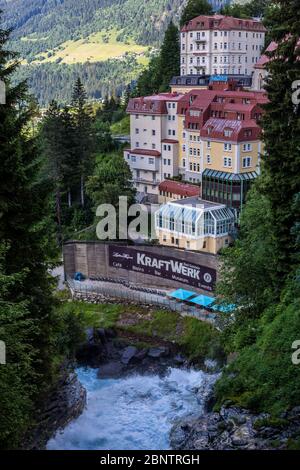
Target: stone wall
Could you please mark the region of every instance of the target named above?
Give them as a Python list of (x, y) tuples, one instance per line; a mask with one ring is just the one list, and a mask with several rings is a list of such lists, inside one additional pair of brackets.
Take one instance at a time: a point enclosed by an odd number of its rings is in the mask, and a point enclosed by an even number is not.
[[(181, 287), (188, 288), (188, 284), (175, 281), (174, 280), (134, 271), (110, 266), (109, 261), (109, 243), (97, 242), (82, 242), (72, 241), (66, 243), (63, 250), (64, 260), (65, 275), (72, 278), (76, 272), (81, 272), (88, 278), (102, 278), (123, 280), (131, 284), (143, 287), (166, 288), (177, 288)], [(200, 252), (195, 252), (162, 246), (139, 246), (130, 246), (131, 249), (138, 250), (143, 250), (156, 255), (171, 258), (175, 258), (186, 263), (190, 263), (216, 270), (218, 276), (218, 256)], [(202, 293), (209, 293), (205, 290), (192, 286), (192, 289)]]

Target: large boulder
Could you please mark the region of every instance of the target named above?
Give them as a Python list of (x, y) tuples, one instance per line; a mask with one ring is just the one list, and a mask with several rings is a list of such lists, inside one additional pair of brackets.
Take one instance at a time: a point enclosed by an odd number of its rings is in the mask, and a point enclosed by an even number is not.
[(122, 354), (121, 361), (124, 365), (128, 365), (129, 363), (137, 353), (137, 348), (133, 346), (128, 346), (123, 352)]
[(148, 356), (152, 358), (159, 358), (163, 357), (168, 356), (169, 352), (169, 349), (166, 347), (153, 347), (148, 350)]

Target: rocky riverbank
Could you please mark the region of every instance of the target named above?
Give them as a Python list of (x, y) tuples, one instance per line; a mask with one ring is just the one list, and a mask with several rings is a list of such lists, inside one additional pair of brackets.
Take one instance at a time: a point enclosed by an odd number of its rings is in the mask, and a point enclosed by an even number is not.
[(267, 450), (299, 448), (300, 440), (300, 406), (284, 414), (278, 419), (273, 419), (267, 414), (251, 414), (246, 410), (236, 407), (221, 408), (220, 412), (207, 412), (199, 417), (191, 417), (178, 421), (173, 427), (170, 434), (171, 446), (173, 450)]
[(45, 449), (47, 442), (57, 430), (62, 429), (70, 422), (81, 414), (86, 404), (86, 391), (79, 381), (75, 372), (72, 364), (68, 363), (62, 365), (58, 380), (53, 388), (48, 394), (42, 407), (36, 411), (36, 424), (24, 439), (23, 447), (27, 450), (38, 450)]
[(145, 344), (137, 346), (130, 343), (130, 338), (119, 338), (113, 329), (96, 328), (87, 330), (87, 342), (82, 345), (78, 350), (76, 356), (79, 365), (94, 367), (98, 367), (98, 376), (102, 379), (123, 377), (135, 373), (142, 375), (145, 374), (162, 374), (171, 366), (179, 366), (188, 367), (188, 361), (177, 349), (174, 345), (163, 342), (153, 345), (149, 345), (149, 347)]

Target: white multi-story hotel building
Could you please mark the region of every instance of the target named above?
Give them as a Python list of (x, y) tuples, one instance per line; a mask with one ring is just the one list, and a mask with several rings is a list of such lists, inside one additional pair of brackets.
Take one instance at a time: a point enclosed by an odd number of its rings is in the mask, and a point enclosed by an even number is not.
[(183, 96), (176, 93), (164, 93), (153, 96), (134, 98), (129, 101), (127, 111), (130, 115), (131, 141), (131, 148), (124, 151), (124, 156), (131, 169), (135, 186), (140, 196), (146, 196), (156, 202), (158, 197), (158, 187), (161, 182), (167, 178), (171, 178), (178, 175), (179, 156), (178, 133), (178, 125), (177, 102)]
[(199, 16), (186, 23), (181, 30), (181, 75), (245, 75), (251, 76), (254, 70), (254, 66), (259, 60), (265, 41), (265, 35), (266, 29), (260, 21), (249, 19), (241, 19), (220, 15), (212, 16)]

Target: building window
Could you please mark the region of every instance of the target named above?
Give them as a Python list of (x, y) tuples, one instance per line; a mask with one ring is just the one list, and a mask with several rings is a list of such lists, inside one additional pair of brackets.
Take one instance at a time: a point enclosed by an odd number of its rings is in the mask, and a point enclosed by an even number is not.
[(229, 151), (229, 153), (232, 149), (232, 144), (230, 143), (224, 143), (224, 151)]
[(226, 167), (232, 167), (232, 158), (230, 157), (223, 157), (223, 166)]
[(151, 116), (152, 120), (154, 121), (155, 120), (155, 116)]
[(151, 157), (149, 158), (148, 159), (148, 163), (152, 165), (154, 164), (155, 160), (155, 159)]
[(252, 161), (251, 157), (243, 157), (243, 161), (242, 162), (243, 168), (248, 168), (252, 166), (251, 163), (251, 159)]
[(211, 155), (207, 155), (206, 158), (206, 160), (207, 164), (211, 164)]
[(244, 153), (246, 151), (252, 151), (252, 145), (250, 144), (243, 144), (243, 149)]
[(210, 150), (211, 146), (211, 142), (209, 141), (207, 141), (207, 148), (209, 148)]
[(132, 155), (131, 157), (131, 161), (134, 162), (136, 162), (136, 156)]
[(152, 136), (155, 136), (156, 135), (156, 131), (154, 130), (152, 130)]
[(135, 115), (135, 119), (139, 119), (139, 115)]
[(135, 130), (135, 134), (139, 134), (139, 129), (137, 127)]

